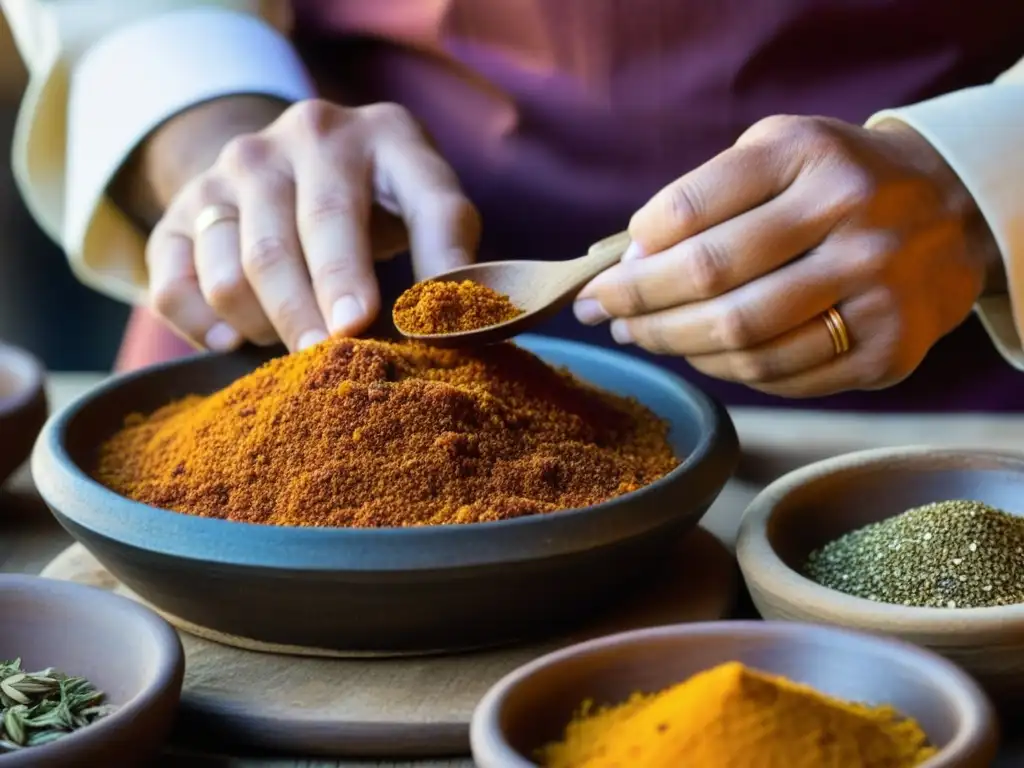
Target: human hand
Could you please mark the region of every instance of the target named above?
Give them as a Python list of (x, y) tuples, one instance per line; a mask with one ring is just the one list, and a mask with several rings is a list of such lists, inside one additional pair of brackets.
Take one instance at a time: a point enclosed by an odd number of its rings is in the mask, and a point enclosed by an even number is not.
[(265, 130), (236, 136), (225, 145), (213, 165), (193, 178), (176, 194), (149, 238), (146, 254), (152, 308), (194, 344), (220, 350), (232, 349), (246, 339), (262, 346), (282, 340), (291, 351), (325, 339), (328, 333), (356, 334), (371, 324), (381, 305), (373, 264), (410, 248), (415, 271), (420, 279), (470, 262), (477, 246), (480, 228), (477, 212), (461, 191), (454, 173), (432, 148), (412, 117), (398, 105), (382, 104), (350, 109), (315, 99), (291, 106)]
[[(983, 290), (997, 290), (1003, 275), (998, 249), (973, 200), (956, 175), (923, 137), (901, 123), (889, 122), (870, 130), (825, 118), (772, 117), (755, 124), (730, 149), (661, 190), (632, 217), (630, 231), (636, 245), (627, 258), (592, 281), (579, 295), (575, 309), (581, 322), (593, 324), (612, 318), (611, 333), (620, 344), (634, 343), (652, 352), (684, 356), (699, 371), (785, 397), (814, 397), (846, 390), (886, 388), (911, 374), (937, 340), (962, 322)], [(838, 352), (824, 317), (833, 306), (840, 312), (851, 343), (848, 353)]]

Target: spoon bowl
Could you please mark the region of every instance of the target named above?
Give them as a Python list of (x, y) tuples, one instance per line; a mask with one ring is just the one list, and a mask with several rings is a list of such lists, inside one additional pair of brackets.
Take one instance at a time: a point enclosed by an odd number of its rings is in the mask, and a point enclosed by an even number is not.
[(529, 330), (560, 312), (590, 280), (619, 261), (630, 242), (628, 232), (621, 232), (592, 245), (585, 256), (565, 261), (506, 261), (486, 262), (460, 267), (432, 278), (432, 282), (461, 282), (467, 280), (485, 286), (506, 297), (523, 313), (504, 322), (472, 330), (437, 334), (412, 334), (398, 327), (398, 332), (407, 338), (439, 347), (470, 347), (499, 343)]

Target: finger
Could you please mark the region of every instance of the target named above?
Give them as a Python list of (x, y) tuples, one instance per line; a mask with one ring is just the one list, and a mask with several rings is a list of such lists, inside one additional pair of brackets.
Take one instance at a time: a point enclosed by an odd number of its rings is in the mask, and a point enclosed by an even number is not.
[(347, 335), (359, 334), (374, 320), (380, 310), (380, 294), (371, 247), (371, 169), (368, 161), (355, 156), (337, 158), (334, 163), (326, 163), (321, 152), (306, 151), (295, 160), (296, 182), (296, 213), (300, 240), (317, 302), (331, 332)]
[(858, 261), (844, 258), (854, 243), (829, 244), (756, 280), (714, 299), (692, 303), (635, 317), (615, 319), (611, 325), (612, 336), (620, 343), (633, 343), (653, 352), (690, 356), (720, 353), (755, 347), (790, 331), (826, 311), (832, 306), (863, 289), (864, 278), (856, 274)]
[(188, 236), (168, 225), (165, 220), (153, 230), (146, 247), (146, 259), (149, 283), (149, 299), (151, 308), (181, 336), (197, 347), (204, 347), (217, 351), (227, 351), (238, 346), (243, 340), (236, 330), (220, 320), (201, 294), (194, 266), (192, 241)]
[(877, 290), (856, 297), (841, 305), (840, 309), (851, 343), (851, 351), (819, 366), (769, 382), (756, 385), (759, 390), (782, 397), (797, 398), (825, 396), (845, 391), (878, 389), (898, 383), (917, 367), (927, 352), (929, 345), (918, 343), (918, 338), (931, 338), (926, 333), (932, 330), (926, 307), (919, 315), (927, 331), (920, 335), (917, 328), (901, 320), (890, 295)]
[[(234, 206), (237, 215), (233, 218), (224, 218), (195, 233), (194, 238), (194, 261), (199, 286), (205, 301), (228, 324), (253, 343), (267, 345), (277, 341), (277, 334), (260, 306), (257, 298), (243, 272), (236, 201), (224, 184), (218, 196), (218, 204)], [(197, 206), (196, 216), (203, 210)]]
[(647, 258), (622, 262), (598, 276), (579, 293), (578, 302), (593, 298), (602, 312), (576, 310), (581, 322), (600, 321), (604, 317), (631, 317), (719, 296), (779, 268), (822, 242), (834, 224), (817, 191), (808, 186), (794, 186), (761, 206), (715, 226)]
[(240, 239), (243, 271), (275, 330), (290, 350), (300, 350), (327, 338), (326, 324), (319, 310), (301, 250), (296, 222), (295, 189), (292, 180), (280, 173), (269, 171), (247, 176), (238, 184)]
[[(689, 357), (688, 362), (696, 369), (709, 376), (755, 386), (787, 378), (829, 363), (840, 353), (824, 316), (819, 315), (794, 329), (774, 339), (754, 347), (735, 351)], [(857, 325), (862, 319), (858, 314), (858, 305), (846, 303), (838, 309), (848, 327)]]
[(646, 254), (660, 252), (685, 239), (761, 205), (790, 186), (797, 176), (799, 164), (776, 144), (765, 142), (734, 146), (663, 188), (632, 216), (629, 227), (630, 234)]
[(428, 278), (471, 262), (475, 256), (481, 233), (480, 217), (476, 209), (463, 193), (454, 173), (441, 157), (423, 141), (415, 140), (403, 134), (382, 140), (375, 148), (376, 186), (384, 197), (393, 197), (408, 229), (413, 265), (417, 279)]

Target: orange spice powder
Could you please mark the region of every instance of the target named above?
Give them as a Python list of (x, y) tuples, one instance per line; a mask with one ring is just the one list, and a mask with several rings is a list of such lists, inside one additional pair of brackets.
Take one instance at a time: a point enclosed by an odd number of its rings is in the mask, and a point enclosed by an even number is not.
[(478, 283), (466, 280), (461, 282), (430, 281), (415, 284), (399, 297), (393, 308), (393, 319), (396, 326), (405, 333), (424, 335), (452, 333), (474, 330), (505, 322), (523, 314), (522, 310), (515, 306), (508, 297)]
[(651, 483), (677, 466), (663, 422), (636, 402), (597, 391), (508, 342), (474, 352), (437, 349), (411, 342), (333, 339), (309, 349), (276, 359), (211, 396), (190, 396), (147, 415), (131, 416), (123, 428), (102, 446), (95, 477), (114, 491), (141, 502), (189, 514), (255, 523), (303, 526), (388, 527), (481, 522), (592, 505)]

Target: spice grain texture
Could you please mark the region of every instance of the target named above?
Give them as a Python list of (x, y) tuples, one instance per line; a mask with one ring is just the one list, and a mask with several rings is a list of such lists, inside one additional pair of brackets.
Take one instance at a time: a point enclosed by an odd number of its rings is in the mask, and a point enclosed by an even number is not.
[(399, 297), (393, 306), (393, 320), (397, 328), (406, 333), (420, 335), (430, 335), (462, 332), (474, 330), (505, 322), (523, 314), (522, 310), (515, 306), (509, 298), (484, 285), (467, 280), (461, 282), (429, 281), (415, 284)]
[(94, 477), (114, 491), (138, 501), (184, 513), (255, 523), (300, 526), (391, 527), (492, 521), (591, 505), (640, 488), (667, 474), (679, 463), (666, 439), (667, 424), (638, 403), (593, 389), (509, 342), (472, 352), (438, 349), (412, 342), (334, 339), (272, 361), (213, 395), (185, 397), (148, 415), (131, 415), (124, 427), (102, 446)]
[(907, 606), (943, 608), (975, 608), (1024, 603), (1024, 519), (976, 501), (952, 500), (924, 505), (848, 533), (811, 553), (804, 569), (810, 578), (824, 586), (874, 601)]
[(622, 705), (597, 710), (587, 701), (566, 730), (562, 741), (543, 747), (539, 756), (545, 768), (760, 768), (773, 765), (788, 768), (914, 768), (935, 754), (920, 726), (888, 706), (866, 706), (829, 697), (809, 687), (748, 668), (737, 662), (729, 662), (701, 673), (658, 694), (635, 694)]

